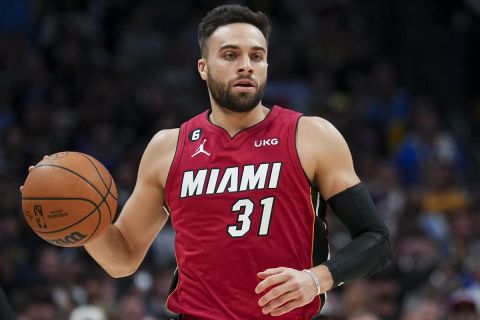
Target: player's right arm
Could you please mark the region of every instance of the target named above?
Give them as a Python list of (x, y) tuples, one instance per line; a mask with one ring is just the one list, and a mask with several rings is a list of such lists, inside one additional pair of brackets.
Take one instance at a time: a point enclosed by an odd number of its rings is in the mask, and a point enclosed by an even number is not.
[(164, 202), (164, 188), (167, 175), (174, 156), (178, 137), (178, 129), (160, 131), (154, 136), (148, 145), (142, 157), (139, 167), (136, 184), (133, 192), (123, 208), (116, 222), (108, 227), (100, 236), (85, 245), (87, 251), (112, 277), (122, 277), (130, 275), (135, 272), (143, 260), (149, 248), (156, 236), (166, 223), (168, 216), (163, 208)]

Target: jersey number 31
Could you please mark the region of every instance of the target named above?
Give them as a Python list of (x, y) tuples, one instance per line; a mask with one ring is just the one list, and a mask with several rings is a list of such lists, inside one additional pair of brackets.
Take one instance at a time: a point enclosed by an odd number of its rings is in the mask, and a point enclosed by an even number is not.
[[(235, 238), (242, 237), (250, 231), (251, 227), (251, 214), (254, 212), (255, 206), (251, 199), (246, 198), (237, 200), (232, 207), (232, 213), (238, 214), (237, 223), (232, 225), (228, 225), (227, 230), (230, 236)], [(259, 229), (258, 232), (258, 236), (264, 236), (268, 235), (274, 202), (275, 198), (273, 197), (268, 197), (260, 200), (260, 206), (262, 207), (262, 211)]]

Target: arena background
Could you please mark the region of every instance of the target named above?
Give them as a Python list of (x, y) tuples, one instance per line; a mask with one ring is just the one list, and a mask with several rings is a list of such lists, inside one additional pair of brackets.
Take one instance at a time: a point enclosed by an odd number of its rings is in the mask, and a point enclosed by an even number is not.
[[(310, 114), (327, 118), (343, 133), (351, 148), (358, 174), (367, 184), (391, 231), (395, 260), (387, 270), (366, 280), (357, 281), (332, 291), (320, 318), (335, 320), (369, 320), (478, 319), (480, 304), (479, 180), (480, 139), (480, 2), (476, 0), (363, 0), (267, 0), (237, 2), (268, 13), (274, 25), (270, 46), (268, 90), (263, 102), (268, 105), (279, 104)], [(220, 1), (51, 0), (0, 0), (0, 283), (20, 320), (103, 319), (96, 311), (102, 310), (105, 319), (122, 320), (171, 319), (163, 307), (174, 265), (172, 246), (174, 233), (168, 225), (159, 235), (137, 273), (125, 279), (111, 279), (81, 248), (67, 249), (47, 245), (28, 228), (22, 216), (19, 188), (26, 176), (28, 166), (39, 161), (43, 155), (63, 150), (76, 150), (90, 154), (102, 161), (114, 176), (120, 193), (120, 206), (125, 202), (134, 185), (139, 159), (149, 139), (160, 129), (176, 127), (189, 117), (206, 109), (208, 105), (207, 89), (195, 70), (198, 57), (196, 28), (200, 18)], [(333, 252), (348, 241), (348, 235), (330, 215), (331, 247)]]

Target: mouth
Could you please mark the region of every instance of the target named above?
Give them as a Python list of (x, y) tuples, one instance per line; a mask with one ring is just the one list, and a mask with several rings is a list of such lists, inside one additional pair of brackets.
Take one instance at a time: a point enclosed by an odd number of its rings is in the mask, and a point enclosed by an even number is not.
[(233, 87), (238, 88), (256, 88), (256, 84), (255, 82), (251, 80), (243, 79), (244, 80), (239, 80), (234, 82)]
[(233, 83), (233, 85), (232, 89), (237, 92), (244, 93), (252, 93), (256, 91), (257, 85), (254, 81), (246, 79), (241, 79), (243, 80), (238, 80)]

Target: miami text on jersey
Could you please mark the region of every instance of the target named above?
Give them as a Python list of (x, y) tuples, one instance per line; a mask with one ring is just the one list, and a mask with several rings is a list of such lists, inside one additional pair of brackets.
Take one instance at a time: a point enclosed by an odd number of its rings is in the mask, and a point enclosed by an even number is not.
[(195, 171), (185, 171), (183, 175), (181, 191), (180, 197), (183, 198), (193, 196), (217, 194), (228, 192), (234, 192), (250, 190), (271, 189), (276, 189), (278, 184), (282, 163), (280, 162), (274, 162), (272, 163), (261, 163), (256, 169), (254, 165), (247, 165), (240, 167), (229, 167), (223, 170), (216, 168), (211, 168), (199, 169)]

